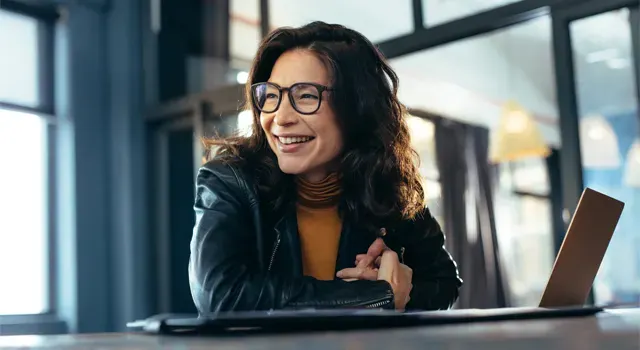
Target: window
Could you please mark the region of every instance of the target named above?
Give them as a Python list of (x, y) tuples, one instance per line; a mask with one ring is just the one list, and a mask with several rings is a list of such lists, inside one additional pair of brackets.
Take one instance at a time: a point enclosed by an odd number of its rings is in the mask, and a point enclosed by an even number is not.
[(232, 0), (230, 3), (230, 55), (232, 59), (241, 60), (251, 62), (258, 49), (261, 38), (259, 5), (259, 1), (248, 2), (241, 0)]
[(15, 314), (38, 314), (48, 310), (48, 279), (47, 195), (47, 178), (46, 123), (42, 118), (34, 115), (15, 112), (0, 109), (0, 159), (2, 159), (2, 170), (0, 174), (0, 251), (0, 279), (2, 283), (0, 290), (0, 315)]
[(504, 267), (506, 271), (512, 306), (535, 306), (539, 301), (551, 271), (554, 258), (554, 251), (551, 201), (549, 197), (550, 193), (550, 188), (545, 160), (541, 158), (531, 158), (509, 163), (499, 164), (499, 183), (496, 189), (495, 202), (496, 223), (500, 250), (503, 261), (507, 262)]
[(412, 2), (407, 0), (385, 1), (353, 0), (349, 1), (336, 0), (318, 1), (281, 0), (269, 0), (270, 23), (272, 27), (291, 26), (300, 26), (319, 19), (328, 23), (342, 24), (363, 34), (372, 42), (376, 42), (411, 33), (413, 29), (413, 11)]
[(434, 123), (426, 119), (410, 115), (408, 115), (407, 122), (410, 132), (412, 148), (418, 153), (419, 159), (419, 169), (423, 183), (427, 205), (431, 212), (438, 222), (443, 223), (443, 213), (441, 203), (441, 187), (439, 179), (439, 172), (437, 166), (435, 148), (435, 138), (434, 140), (435, 127)]
[(45, 59), (40, 51), (43, 36), (42, 23), (37, 19), (16, 13), (0, 10), (0, 99), (0, 157), (2, 164), (0, 175), (0, 281), (0, 315), (39, 314), (49, 312), (49, 205), (49, 150), (48, 146), (49, 124), (40, 114), (39, 107), (48, 104), (48, 96), (41, 96), (43, 82), (42, 60)]
[(571, 22), (570, 28), (575, 65), (575, 78), (579, 117), (579, 136), (584, 186), (611, 196), (626, 204), (594, 282), (594, 300), (596, 304), (634, 303), (640, 300), (640, 205), (640, 127), (634, 77), (632, 39), (631, 30), (638, 30), (638, 23), (630, 24), (630, 9), (622, 9), (596, 15)]
[(467, 0), (463, 1), (455, 0), (422, 0), (423, 16), (423, 22), (425, 26), (432, 26), (458, 19), (478, 13), (496, 8), (519, 1), (517, 0)]

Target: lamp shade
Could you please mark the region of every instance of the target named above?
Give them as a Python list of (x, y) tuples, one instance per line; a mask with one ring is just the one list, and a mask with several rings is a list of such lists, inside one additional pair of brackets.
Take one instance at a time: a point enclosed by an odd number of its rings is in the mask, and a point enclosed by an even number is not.
[(626, 167), (624, 180), (626, 185), (632, 187), (640, 187), (640, 138), (635, 140), (630, 149), (627, 156), (626, 163)]
[(530, 114), (516, 103), (512, 101), (504, 104), (502, 115), (498, 127), (492, 134), (490, 142), (489, 157), (489, 161), (493, 163), (507, 162), (530, 157), (547, 157), (550, 153), (550, 149), (544, 140), (540, 131)]
[(583, 167), (588, 168), (605, 169), (618, 168), (621, 162), (618, 141), (615, 132), (607, 120), (603, 117), (599, 115), (590, 115), (581, 119), (579, 128), (580, 136), (580, 143), (581, 155)]

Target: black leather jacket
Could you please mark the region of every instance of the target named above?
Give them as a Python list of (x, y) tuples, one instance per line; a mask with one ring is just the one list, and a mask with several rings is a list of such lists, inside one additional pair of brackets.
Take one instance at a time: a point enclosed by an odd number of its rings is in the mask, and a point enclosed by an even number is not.
[[(205, 314), (229, 311), (314, 308), (393, 308), (393, 291), (386, 281), (360, 281), (346, 282), (341, 280), (321, 281), (303, 275), (295, 209), (293, 206), (281, 217), (265, 221), (265, 215), (260, 208), (257, 187), (247, 172), (238, 167), (213, 160), (204, 165), (197, 174), (195, 206), (196, 222), (191, 243), (191, 256), (189, 266), (189, 279), (192, 296), (199, 312)], [(387, 245), (399, 253), (404, 263), (413, 269), (413, 288), (407, 309), (448, 309), (458, 297), (458, 289), (461, 284), (456, 265), (443, 246), (445, 236), (426, 208), (423, 216), (394, 229), (387, 229), (388, 233), (384, 238)], [(353, 265), (357, 254), (365, 253), (375, 238), (376, 234), (367, 234), (355, 223), (345, 218), (340, 240), (336, 271)], [(273, 226), (266, 222), (277, 222)]]

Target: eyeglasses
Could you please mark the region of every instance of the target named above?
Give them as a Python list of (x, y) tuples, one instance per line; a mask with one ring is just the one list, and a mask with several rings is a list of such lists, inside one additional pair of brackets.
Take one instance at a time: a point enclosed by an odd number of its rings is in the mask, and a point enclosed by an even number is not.
[(268, 113), (272, 113), (278, 110), (282, 100), (283, 93), (288, 91), (289, 100), (293, 108), (299, 113), (308, 115), (317, 112), (321, 105), (323, 92), (326, 91), (332, 91), (333, 89), (319, 84), (302, 82), (294, 84), (287, 88), (281, 87), (275, 83), (265, 82), (252, 84), (251, 89), (253, 101), (255, 105), (261, 112)]

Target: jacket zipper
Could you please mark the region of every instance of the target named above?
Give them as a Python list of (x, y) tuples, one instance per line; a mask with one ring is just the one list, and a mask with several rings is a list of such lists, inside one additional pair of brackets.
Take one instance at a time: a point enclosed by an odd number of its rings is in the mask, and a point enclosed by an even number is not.
[(278, 248), (280, 244), (281, 238), (280, 234), (278, 233), (271, 256), (269, 265), (268, 266), (268, 270), (266, 271), (271, 271)]
[(390, 303), (392, 299), (393, 298), (385, 298), (384, 300), (378, 301), (368, 305), (364, 306), (366, 308), (378, 308), (386, 305)]

